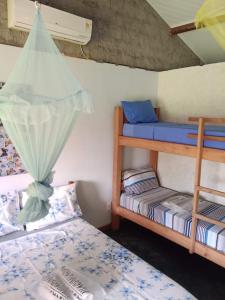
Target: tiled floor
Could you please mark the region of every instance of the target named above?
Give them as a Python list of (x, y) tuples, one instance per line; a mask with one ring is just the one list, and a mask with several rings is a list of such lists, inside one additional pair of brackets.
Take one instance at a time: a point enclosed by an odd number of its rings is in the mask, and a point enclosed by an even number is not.
[(112, 238), (127, 248), (150, 264), (169, 276), (184, 287), (199, 299), (202, 300), (225, 300), (225, 269), (218, 266), (197, 255), (190, 255), (187, 250), (153, 233), (137, 225), (127, 221), (122, 221), (120, 230), (116, 232), (109, 231), (105, 232)]

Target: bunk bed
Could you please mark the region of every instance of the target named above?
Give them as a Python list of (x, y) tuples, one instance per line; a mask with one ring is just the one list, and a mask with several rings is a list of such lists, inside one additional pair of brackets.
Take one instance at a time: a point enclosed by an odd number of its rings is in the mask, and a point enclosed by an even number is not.
[[(169, 130), (174, 130), (175, 124), (162, 125), (158, 124), (152, 124), (151, 128), (146, 124), (132, 125), (128, 124), (125, 116), (122, 107), (116, 107), (114, 115), (114, 141), (113, 174), (112, 213), (112, 230), (118, 230), (120, 225), (120, 217), (124, 218), (134, 222), (188, 249), (191, 254), (195, 253), (225, 268), (225, 248), (222, 252), (201, 242), (196, 237), (198, 222), (206, 222), (223, 229), (225, 228), (225, 224), (222, 218), (218, 220), (212, 216), (203, 214), (199, 209), (199, 202), (200, 192), (206, 192), (218, 196), (225, 197), (225, 192), (215, 190), (207, 187), (201, 186), (201, 174), (202, 160), (207, 160), (221, 163), (225, 163), (225, 127), (219, 127), (225, 124), (225, 118), (189, 117), (190, 125), (181, 125), (185, 128), (182, 131), (183, 136), (182, 143), (173, 140), (169, 142), (168, 135), (163, 136), (151, 135), (152, 128), (163, 126), (169, 127)], [(129, 147), (146, 149), (150, 151), (149, 161), (150, 167), (157, 173), (158, 157), (158, 153), (162, 152), (191, 157), (196, 159), (195, 168), (194, 195), (193, 197), (192, 212), (190, 216), (190, 236), (185, 235), (147, 217), (131, 210), (121, 205), (122, 173), (123, 147)], [(158, 119), (160, 115), (160, 108), (154, 108)], [(217, 125), (218, 127), (212, 126), (212, 124)], [(142, 129), (147, 125), (147, 129)], [(138, 127), (143, 127), (140, 131)]]

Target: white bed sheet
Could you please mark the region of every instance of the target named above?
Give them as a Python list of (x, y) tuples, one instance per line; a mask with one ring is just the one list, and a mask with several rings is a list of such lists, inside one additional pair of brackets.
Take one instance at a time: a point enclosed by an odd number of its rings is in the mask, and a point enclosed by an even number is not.
[(178, 284), (108, 237), (89, 224), (80, 217), (67, 223), (11, 240), (0, 243), (0, 300), (42, 300), (38, 294), (38, 288), (43, 274), (45, 274), (63, 266), (67, 266), (80, 272), (97, 282), (104, 288), (106, 295), (104, 299), (97, 300), (112, 299), (117, 300), (121, 299), (134, 300), (142, 299), (187, 300), (196, 299)]

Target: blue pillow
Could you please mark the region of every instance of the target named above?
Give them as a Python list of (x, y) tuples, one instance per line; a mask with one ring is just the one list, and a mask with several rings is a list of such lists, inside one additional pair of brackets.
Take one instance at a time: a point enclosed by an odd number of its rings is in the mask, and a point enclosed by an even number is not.
[(158, 122), (158, 119), (155, 113), (155, 111), (150, 100), (147, 100), (143, 101), (122, 101), (122, 105), (124, 112), (126, 118), (128, 122), (132, 124), (141, 123), (149, 123)]

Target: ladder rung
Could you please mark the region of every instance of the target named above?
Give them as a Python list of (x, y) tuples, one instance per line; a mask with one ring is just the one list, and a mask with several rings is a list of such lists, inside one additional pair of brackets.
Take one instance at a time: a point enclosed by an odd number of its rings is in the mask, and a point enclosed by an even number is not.
[(197, 219), (208, 222), (212, 224), (216, 225), (220, 227), (224, 227), (225, 229), (225, 223), (211, 218), (205, 216), (197, 213), (195, 214), (193, 214)]
[(197, 186), (197, 189), (200, 191), (215, 195), (223, 197), (225, 197), (225, 192), (223, 192), (209, 188), (208, 188), (201, 186)]
[[(204, 135), (203, 138), (203, 140), (214, 141), (225, 142), (225, 137), (215, 136), (208, 135)], [(187, 134), (187, 137), (190, 138), (197, 139), (198, 135), (199, 134)]]
[[(225, 118), (216, 118), (202, 117), (202, 119), (203, 119), (205, 123), (220, 124), (224, 124), (225, 122)], [(190, 117), (187, 119), (191, 122), (198, 122), (200, 118), (198, 117)]]

